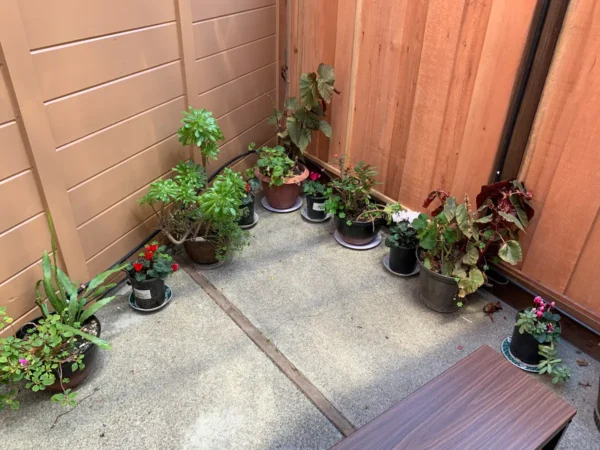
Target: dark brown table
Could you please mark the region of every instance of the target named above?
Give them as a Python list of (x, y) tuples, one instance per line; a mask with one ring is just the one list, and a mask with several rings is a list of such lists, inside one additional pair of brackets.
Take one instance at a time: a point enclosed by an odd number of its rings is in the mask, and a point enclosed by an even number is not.
[(483, 346), (333, 447), (336, 450), (358, 449), (362, 450), (407, 449), (486, 449), (525, 449), (554, 448), (576, 412), (573, 407), (531, 376), (512, 365), (500, 354), (488, 346)]

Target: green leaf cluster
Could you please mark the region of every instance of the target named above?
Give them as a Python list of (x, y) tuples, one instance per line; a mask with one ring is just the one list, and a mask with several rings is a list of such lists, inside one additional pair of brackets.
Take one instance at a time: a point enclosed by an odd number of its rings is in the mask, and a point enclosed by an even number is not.
[(293, 170), (296, 165), (295, 161), (288, 156), (284, 147), (282, 146), (277, 146), (275, 147), (262, 147), (258, 152), (259, 158), (257, 162), (257, 167), (261, 174), (270, 178), (270, 186), (279, 186), (283, 185), (286, 179), (295, 175)]
[(385, 242), (386, 247), (416, 249), (418, 245), (417, 233), (409, 221), (404, 220), (389, 227), (390, 234)]
[(184, 145), (193, 145), (199, 149), (202, 155), (203, 161), (209, 158), (216, 159), (219, 152), (219, 142), (225, 139), (221, 130), (211, 112), (204, 109), (195, 109), (190, 106), (188, 111), (183, 112), (182, 126), (178, 130), (179, 141)]
[(539, 345), (538, 350), (538, 354), (542, 356), (543, 358), (538, 365), (539, 373), (540, 375), (547, 374), (552, 377), (552, 384), (558, 384), (567, 381), (571, 376), (570, 369), (562, 363), (562, 359), (558, 358), (554, 340), (548, 345)]

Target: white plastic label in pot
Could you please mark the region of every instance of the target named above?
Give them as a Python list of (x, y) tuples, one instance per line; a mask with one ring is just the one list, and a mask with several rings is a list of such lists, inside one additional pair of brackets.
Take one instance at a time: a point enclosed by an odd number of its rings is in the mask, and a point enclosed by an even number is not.
[(149, 290), (143, 290), (133, 289), (135, 297), (141, 299), (151, 299), (151, 291)]
[(323, 203), (313, 203), (312, 209), (315, 211), (324, 211), (325, 209), (325, 204)]

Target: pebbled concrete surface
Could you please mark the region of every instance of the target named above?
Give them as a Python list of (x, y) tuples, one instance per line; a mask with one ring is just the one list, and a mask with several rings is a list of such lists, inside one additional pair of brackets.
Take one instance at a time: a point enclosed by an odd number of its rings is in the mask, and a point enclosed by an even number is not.
[(98, 314), (103, 326), (102, 337), (111, 342), (113, 349), (102, 354), (97, 371), (79, 390), (80, 399), (94, 393), (69, 413), (59, 418), (55, 429), (49, 430), (58, 415), (69, 410), (49, 402), (49, 395), (20, 395), (21, 410), (0, 412), (0, 449), (127, 449), (325, 449), (341, 439), (341, 435), (310, 402), (182, 270), (167, 280), (175, 295), (171, 304), (156, 314), (142, 315), (130, 309), (125, 296), (118, 298)]
[[(362, 426), (482, 345), (487, 344), (499, 351), (502, 340), (511, 334), (516, 311), (504, 304), (504, 310), (495, 314), (494, 324), (481, 310), (485, 302), (498, 300), (487, 291), (473, 297), (460, 312), (448, 315), (432, 312), (419, 302), (418, 278), (397, 278), (384, 270), (381, 261), (387, 250), (383, 243), (377, 249), (364, 252), (345, 249), (334, 241), (332, 222), (314, 224), (303, 221), (299, 211), (288, 214), (273, 214), (263, 209), (257, 201), (258, 224), (252, 231), (252, 245), (225, 267), (203, 273), (270, 339), (355, 426)], [(563, 341), (560, 346), (560, 354), (572, 370), (572, 379), (564, 386), (554, 386), (544, 378), (538, 378), (577, 408), (578, 412), (561, 444), (562, 449), (600, 449), (600, 435), (593, 422), (593, 403), (597, 396), (600, 364)], [(579, 368), (575, 359), (586, 359), (590, 366)], [(588, 388), (580, 386), (579, 382), (592, 384)]]

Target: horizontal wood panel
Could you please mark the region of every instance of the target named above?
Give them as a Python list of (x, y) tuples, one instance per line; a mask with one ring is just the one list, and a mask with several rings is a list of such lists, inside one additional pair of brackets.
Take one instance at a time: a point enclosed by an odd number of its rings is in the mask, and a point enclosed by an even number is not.
[(88, 266), (91, 273), (99, 273), (110, 268), (121, 258), (138, 245), (156, 229), (156, 220), (154, 216), (150, 218), (125, 235), (88, 261)]
[(16, 122), (13, 122), (0, 126), (0, 160), (2, 161), (0, 165), (0, 180), (9, 177), (30, 167), (30, 162), (25, 147), (19, 127)]
[(176, 23), (146, 29), (138, 30), (44, 50), (34, 53), (33, 57), (40, 82), (44, 101), (55, 98), (179, 59), (179, 49)]
[(64, 147), (56, 153), (60, 164), (64, 169), (65, 187), (70, 188), (168, 137), (176, 132), (180, 125), (182, 113), (186, 106), (184, 97), (169, 102), (86, 137)]
[[(225, 143), (242, 133), (253, 126), (261, 120), (266, 120), (272, 111), (273, 107), (270, 99), (266, 96), (261, 96), (256, 99), (222, 117), (217, 121), (225, 136)], [(274, 95), (274, 90), (268, 93), (272, 96)]]
[(199, 59), (262, 38), (275, 34), (276, 28), (276, 7), (271, 7), (260, 9), (197, 23), (193, 27), (196, 59)]
[(100, 1), (86, 0), (19, 0), (19, 4), (30, 47), (34, 49), (118, 32), (175, 20), (175, 5), (174, 1), (156, 0), (104, 0)]
[(196, 77), (198, 84), (195, 92), (203, 93), (218, 86), (255, 70), (275, 61), (275, 51), (276, 37), (270, 37), (206, 58), (202, 59), (196, 62), (196, 67), (197, 75)]
[(35, 285), (38, 280), (42, 278), (42, 273), (41, 262), (29, 267), (8, 280), (0, 284), (0, 306), (7, 306), (7, 315), (15, 319), (22, 316), (35, 307)]
[(237, 0), (233, 1), (217, 0), (191, 0), (192, 12), (192, 18), (194, 22), (237, 13), (245, 11), (275, 4), (275, 0)]
[(271, 64), (203, 94), (199, 96), (198, 101), (199, 106), (213, 112), (214, 117), (220, 117), (228, 113), (250, 101), (270, 91), (275, 88), (275, 64)]
[(16, 115), (12, 104), (11, 95), (10, 82), (7, 71), (5, 66), (0, 65), (0, 124), (7, 122), (15, 118)]
[(183, 89), (181, 67), (179, 61), (157, 68), (66, 97), (54, 102), (48, 103), (46, 107), (56, 144), (60, 146), (82, 137), (182, 95)]
[(128, 160), (85, 182), (69, 192), (69, 197), (73, 210), (74, 217), (78, 226), (127, 196), (131, 193), (167, 172), (189, 154), (189, 150), (181, 146), (176, 135), (174, 135)]
[(0, 215), (0, 233), (1, 233), (43, 211), (44, 207), (39, 193), (34, 174), (30, 171), (26, 171), (16, 176), (0, 182), (0, 210), (3, 212)]
[[(149, 218), (153, 214), (152, 208), (146, 205), (142, 206), (137, 201), (148, 192), (149, 184), (136, 191), (124, 199), (85, 224), (78, 229), (86, 259), (89, 259)], [(174, 176), (175, 172), (171, 172), (162, 178), (169, 178)]]
[(0, 258), (0, 282), (4, 281), (16, 274), (37, 260), (42, 256), (44, 250), (50, 250), (50, 235), (45, 214), (42, 214), (0, 235), (0, 247), (5, 255), (11, 255), (7, 257)]

